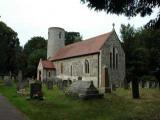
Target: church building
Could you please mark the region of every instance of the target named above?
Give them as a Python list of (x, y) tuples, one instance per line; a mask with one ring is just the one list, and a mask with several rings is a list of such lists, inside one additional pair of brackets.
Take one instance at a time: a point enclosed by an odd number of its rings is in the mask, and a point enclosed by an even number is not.
[(114, 29), (110, 32), (99, 35), (80, 42), (78, 42), (65, 46), (65, 30), (61, 28), (56, 27), (52, 27), (48, 29), (48, 33), (47, 56), (47, 60), (40, 60), (37, 70), (37, 79), (41, 81), (51, 80), (57, 77), (57, 78), (61, 78), (63, 80), (70, 80), (73, 82), (79, 79), (80, 78), (85, 81), (93, 81), (95, 87), (97, 87), (101, 92), (105, 92), (108, 89), (112, 89), (113, 85), (114, 86), (120, 87), (123, 82), (125, 77), (125, 54), (120, 41)]

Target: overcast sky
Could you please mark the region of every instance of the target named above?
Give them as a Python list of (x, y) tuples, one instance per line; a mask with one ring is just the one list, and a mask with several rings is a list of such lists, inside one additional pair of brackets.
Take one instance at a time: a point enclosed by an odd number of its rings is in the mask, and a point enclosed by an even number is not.
[(32, 37), (35, 36), (41, 36), (46, 38), (47, 40), (48, 28), (51, 27), (61, 27), (65, 29), (67, 31), (73, 31), (80, 32), (84, 39), (88, 38), (111, 31), (112, 29), (112, 24), (114, 21), (116, 31), (119, 35), (120, 25), (122, 24), (126, 24), (130, 23), (130, 24), (135, 26), (135, 28), (142, 26), (148, 22), (151, 18), (155, 18), (156, 16), (156, 12), (150, 16), (149, 16), (142, 18), (138, 16), (133, 18), (129, 19), (126, 17), (107, 14), (103, 12), (96, 12), (87, 8), (85, 4), (80, 3), (80, 0), (0, 0), (0, 16), (1, 16), (0, 20), (4, 21), (9, 26), (15, 31), (18, 33), (18, 36), (20, 40), (20, 44), (23, 45)]

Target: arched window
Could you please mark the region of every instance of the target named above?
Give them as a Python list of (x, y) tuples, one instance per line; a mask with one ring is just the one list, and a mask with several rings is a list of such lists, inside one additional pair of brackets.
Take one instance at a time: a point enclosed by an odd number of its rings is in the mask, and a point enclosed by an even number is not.
[(115, 69), (115, 47), (113, 47), (113, 69)]
[(89, 61), (87, 60), (85, 60), (85, 73), (89, 73)]
[(63, 63), (61, 63), (61, 74), (63, 74)]
[(48, 72), (48, 76), (50, 77), (50, 72)]
[(72, 66), (71, 64), (70, 71), (71, 77), (72, 75)]
[(59, 38), (60, 40), (62, 36), (62, 32), (59, 32)]
[(112, 68), (112, 60), (113, 62), (112, 57), (112, 52), (110, 52), (110, 68)]
[(116, 69), (118, 69), (118, 53), (116, 53)]

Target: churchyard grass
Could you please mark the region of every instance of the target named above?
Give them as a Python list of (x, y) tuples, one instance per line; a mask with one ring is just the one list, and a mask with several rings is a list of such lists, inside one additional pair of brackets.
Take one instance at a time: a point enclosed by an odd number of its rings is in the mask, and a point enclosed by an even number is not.
[(75, 99), (68, 97), (65, 96), (63, 92), (56, 87), (53, 88), (53, 90), (49, 90), (48, 91), (46, 87), (43, 87), (43, 89), (45, 100), (41, 101), (35, 100), (26, 100), (26, 96), (21, 96), (16, 93), (16, 88), (15, 86), (9, 87), (1, 85), (0, 86), (0, 94), (2, 94), (7, 97), (8, 100), (24, 113), (32, 120), (159, 120), (160, 118), (160, 91), (157, 89), (141, 89), (141, 99), (135, 100), (132, 99), (131, 94), (131, 90), (118, 89), (111, 94), (106, 94), (104, 99), (86, 100), (81, 100)]

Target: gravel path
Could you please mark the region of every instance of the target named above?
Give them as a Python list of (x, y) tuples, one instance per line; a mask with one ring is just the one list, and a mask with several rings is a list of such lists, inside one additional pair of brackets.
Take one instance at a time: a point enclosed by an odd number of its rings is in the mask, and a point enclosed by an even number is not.
[(8, 101), (4, 96), (0, 95), (0, 120), (30, 120), (22, 113), (10, 103)]

